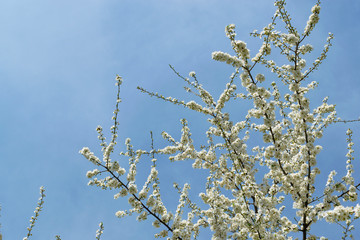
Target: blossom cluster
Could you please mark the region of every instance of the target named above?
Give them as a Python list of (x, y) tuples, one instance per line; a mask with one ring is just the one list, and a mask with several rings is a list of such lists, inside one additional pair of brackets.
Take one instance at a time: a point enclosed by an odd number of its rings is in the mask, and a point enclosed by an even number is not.
[(228, 63), (226, 64), (231, 64), (232, 66), (240, 68), (241, 67), (245, 64), (244, 63), (242, 60), (235, 56), (231, 56), (230, 54), (219, 51), (212, 53), (212, 57), (213, 59), (218, 61)]

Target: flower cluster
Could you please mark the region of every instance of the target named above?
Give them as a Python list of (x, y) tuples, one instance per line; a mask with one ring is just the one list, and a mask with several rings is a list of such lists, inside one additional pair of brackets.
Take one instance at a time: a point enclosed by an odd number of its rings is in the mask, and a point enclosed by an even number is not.
[(304, 31), (304, 35), (308, 36), (318, 22), (319, 20), (319, 16), (320, 10), (321, 8), (319, 3), (314, 6), (313, 6), (311, 10), (312, 14), (309, 16), (309, 20), (308, 20)]
[(231, 56), (230, 54), (219, 51), (212, 53), (212, 58), (217, 61), (224, 62), (238, 68), (242, 67), (244, 64), (244, 62), (240, 59), (235, 56)]

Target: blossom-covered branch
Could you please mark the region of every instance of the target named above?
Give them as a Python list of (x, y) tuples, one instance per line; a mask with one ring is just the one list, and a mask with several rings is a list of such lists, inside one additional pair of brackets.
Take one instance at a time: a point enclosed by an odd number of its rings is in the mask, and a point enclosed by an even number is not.
[[(177, 76), (185, 82), (185, 91), (196, 96), (195, 100), (185, 101), (170, 97), (138, 87), (140, 91), (149, 95), (203, 114), (208, 118), (207, 145), (201, 145), (191, 136), (190, 123), (185, 119), (181, 119), (181, 136), (178, 141), (168, 133), (163, 131), (162, 136), (168, 145), (160, 149), (154, 148), (152, 135), (151, 150), (134, 149), (129, 138), (125, 140), (126, 152), (121, 152), (120, 157), (128, 159), (128, 166), (121, 166), (118, 160), (110, 159), (116, 145), (119, 105), (119, 87), (117, 97), (117, 104), (114, 113), (114, 124), (111, 128), (112, 140), (107, 144), (101, 127), (97, 128), (104, 159), (97, 158), (86, 146), (79, 153), (102, 170), (95, 169), (88, 172), (89, 184), (116, 191), (114, 198), (127, 196), (131, 209), (116, 212), (116, 216), (121, 217), (137, 213), (139, 222), (150, 217), (155, 228), (162, 228), (154, 237), (166, 237), (170, 239), (197, 239), (201, 234), (201, 230), (208, 228), (212, 231), (212, 239), (291, 239), (295, 236), (302, 239), (327, 239), (326, 236), (317, 236), (312, 231), (313, 227), (320, 220), (338, 224), (344, 232), (344, 237), (350, 236), (353, 229), (352, 223), (360, 217), (360, 206), (357, 202), (360, 183), (354, 176), (352, 130), (347, 131), (348, 152), (344, 164), (347, 170), (346, 175), (338, 179), (334, 170), (329, 174), (327, 182), (323, 188), (319, 187), (317, 177), (320, 173), (319, 165), (322, 146), (317, 144), (329, 125), (340, 122), (355, 122), (359, 120), (344, 121), (337, 117), (335, 104), (329, 104), (326, 96), (320, 105), (310, 104), (309, 93), (318, 88), (318, 82), (309, 80), (327, 56), (332, 44), (333, 35), (329, 34), (324, 48), (310, 65), (305, 59), (315, 48), (306, 41), (320, 20), (321, 1), (317, 1), (311, 9), (311, 13), (303, 31), (299, 31), (295, 26), (287, 9), (285, 0), (276, 0), (274, 5), (276, 9), (270, 23), (261, 30), (252, 32), (251, 36), (261, 39), (262, 45), (253, 57), (245, 42), (236, 38), (235, 25), (230, 23), (225, 29), (225, 33), (229, 40), (234, 53), (216, 51), (212, 53), (212, 59), (235, 67), (233, 73), (219, 96), (214, 96), (201, 85), (198, 75), (193, 71), (189, 73), (189, 77), (185, 77), (170, 66)], [(208, 173), (205, 182), (205, 191), (199, 193), (201, 205), (189, 197), (191, 183), (186, 183), (183, 187), (173, 184), (179, 195), (179, 202), (176, 209), (171, 210), (167, 208), (161, 196), (157, 165), (157, 158), (165, 154), (172, 162), (190, 160), (194, 169), (205, 169)], [(152, 162), (149, 174), (140, 191), (136, 179), (139, 160)], [(236, 116), (228, 106), (230, 102), (241, 103), (246, 101), (251, 104), (243, 119)], [(275, 52), (284, 58), (278, 61), (286, 64), (278, 65), (272, 57)], [(284, 25), (285, 33), (275, 29), (281, 21)], [(117, 77), (118, 87), (122, 82), (121, 78)]]

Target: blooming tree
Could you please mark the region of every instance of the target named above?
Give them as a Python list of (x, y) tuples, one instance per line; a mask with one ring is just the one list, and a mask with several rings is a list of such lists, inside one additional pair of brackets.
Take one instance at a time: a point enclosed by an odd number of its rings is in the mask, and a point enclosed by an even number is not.
[[(224, 29), (235, 53), (231, 54), (218, 51), (212, 53), (212, 59), (234, 66), (234, 72), (221, 95), (215, 99), (199, 82), (195, 72), (190, 72), (188, 78), (173, 70), (188, 86), (186, 90), (197, 97), (198, 101), (194, 100), (187, 102), (164, 96), (139, 87), (140, 91), (163, 100), (204, 114), (208, 119), (209, 127), (206, 132), (207, 144), (199, 146), (191, 136), (187, 119), (182, 120), (181, 139), (174, 139), (169, 133), (163, 132), (162, 136), (169, 145), (158, 150), (152, 146), (149, 150), (135, 149), (132, 145), (130, 139), (126, 139), (126, 152), (120, 152), (122, 160), (115, 160), (112, 156), (118, 135), (121, 76), (116, 76), (117, 100), (113, 118), (114, 124), (111, 128), (111, 139), (107, 143), (101, 126), (97, 127), (103, 155), (100, 159), (86, 146), (79, 152), (97, 167), (86, 174), (90, 178), (89, 185), (94, 185), (104, 189), (113, 189), (115, 193), (114, 198), (127, 197), (131, 207), (127, 210), (115, 212), (117, 217), (137, 214), (138, 221), (147, 220), (152, 221), (153, 226), (160, 229), (154, 237), (168, 237), (168, 239), (199, 239), (202, 229), (210, 228), (213, 239), (327, 239), (326, 236), (317, 236), (310, 230), (320, 220), (339, 224), (343, 230), (343, 239), (350, 237), (353, 229), (353, 221), (360, 217), (360, 204), (356, 203), (360, 184), (354, 180), (352, 130), (347, 131), (348, 150), (346, 164), (347, 174), (337, 178), (335, 170), (330, 173), (325, 186), (319, 186), (316, 181), (321, 169), (317, 167), (322, 146), (315, 144), (322, 137), (328, 125), (338, 122), (346, 122), (337, 117), (334, 105), (325, 98), (321, 105), (311, 108), (308, 93), (317, 88), (318, 82), (310, 80), (312, 74), (326, 58), (334, 36), (329, 34), (324, 48), (315, 61), (307, 63), (304, 57), (313, 51), (313, 46), (306, 42), (319, 20), (320, 0), (313, 6), (304, 30), (295, 28), (285, 7), (286, 0), (275, 0), (276, 11), (270, 24), (261, 31), (254, 31), (251, 36), (261, 39), (262, 44), (258, 52), (252, 57), (245, 42), (236, 39), (235, 25), (229, 25)], [(198, 203), (189, 197), (190, 184), (186, 183), (183, 187), (173, 184), (179, 193), (179, 204), (174, 212), (165, 205), (160, 193), (160, 183), (157, 159), (162, 155), (166, 155), (172, 161), (193, 160), (192, 167), (196, 169), (206, 169), (208, 173), (205, 186), (206, 191), (199, 193), (202, 203)], [(243, 119), (235, 119), (224, 107), (231, 101), (241, 104), (245, 101), (253, 103)], [(145, 158), (151, 158), (152, 164), (147, 180), (143, 183), (136, 181), (138, 165)], [(279, 52), (286, 64), (280, 65), (270, 58), (273, 52)], [(248, 142), (249, 138), (260, 139), (257, 145), (251, 146)], [(275, 28), (278, 22), (285, 23), (282, 32)], [(124, 164), (123, 158), (128, 158), (128, 164)], [(270, 79), (275, 76), (276, 80), (270, 83)]]

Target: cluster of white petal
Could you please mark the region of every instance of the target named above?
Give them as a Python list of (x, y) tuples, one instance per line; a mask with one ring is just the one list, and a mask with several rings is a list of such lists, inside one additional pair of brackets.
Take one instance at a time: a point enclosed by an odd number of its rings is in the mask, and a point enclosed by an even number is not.
[(217, 61), (224, 62), (238, 68), (242, 67), (244, 64), (244, 62), (240, 59), (235, 56), (231, 56), (230, 54), (219, 51), (217, 51), (212, 53), (212, 58)]
[(319, 15), (321, 7), (320, 8), (319, 4), (314, 5), (311, 10), (312, 14), (309, 16), (309, 20), (308, 20), (304, 31), (304, 35), (309, 35), (310, 33), (314, 28), (317, 23), (318, 23), (319, 19)]

